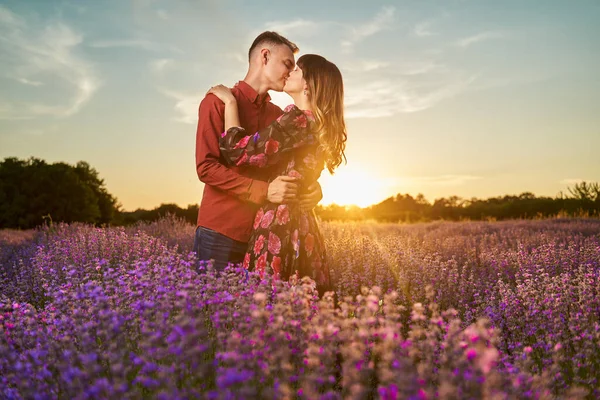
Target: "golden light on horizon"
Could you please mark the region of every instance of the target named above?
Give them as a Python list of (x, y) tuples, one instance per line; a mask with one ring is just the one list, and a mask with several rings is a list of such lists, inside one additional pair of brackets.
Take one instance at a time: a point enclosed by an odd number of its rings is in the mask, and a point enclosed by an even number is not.
[(334, 175), (330, 175), (326, 170), (324, 170), (319, 181), (322, 187), (323, 194), (323, 198), (320, 205), (328, 205), (334, 203), (338, 205), (355, 205), (361, 207), (366, 207), (383, 201), (387, 196), (385, 188), (385, 182), (373, 171), (358, 165), (351, 166), (341, 166), (336, 170)]

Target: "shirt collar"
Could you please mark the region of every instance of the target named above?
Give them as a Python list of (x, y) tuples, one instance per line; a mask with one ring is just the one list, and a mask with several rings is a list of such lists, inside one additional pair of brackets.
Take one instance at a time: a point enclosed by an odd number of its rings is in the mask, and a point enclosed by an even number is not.
[(267, 102), (271, 101), (271, 98), (268, 92), (261, 97), (255, 89), (250, 86), (250, 85), (243, 81), (239, 81), (236, 86), (245, 97), (251, 102), (255, 104), (260, 106)]

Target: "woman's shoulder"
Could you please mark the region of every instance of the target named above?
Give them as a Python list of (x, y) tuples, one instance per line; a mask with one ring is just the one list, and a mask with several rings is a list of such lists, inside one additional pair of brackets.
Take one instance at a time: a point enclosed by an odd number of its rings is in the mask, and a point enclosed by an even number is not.
[(289, 104), (291, 105), (286, 106), (284, 110), (284, 114), (289, 114), (306, 117), (309, 121), (313, 121), (315, 119), (313, 114), (312, 111), (308, 110), (302, 110), (299, 108), (294, 104)]
[(283, 111), (286, 113), (291, 112), (293, 110), (294, 110), (299, 108), (294, 104), (292, 103), (285, 107)]

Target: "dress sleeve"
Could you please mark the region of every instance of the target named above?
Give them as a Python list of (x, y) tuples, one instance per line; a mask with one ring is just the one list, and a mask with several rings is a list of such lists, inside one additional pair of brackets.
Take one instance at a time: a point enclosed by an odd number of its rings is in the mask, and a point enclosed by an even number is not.
[(253, 134), (248, 134), (244, 128), (238, 127), (232, 127), (222, 134), (219, 140), (221, 155), (227, 165), (249, 165), (259, 167), (265, 167), (277, 163), (281, 155), (299, 147), (312, 143), (314, 139), (311, 129), (312, 121), (310, 114), (305, 113), (294, 105), (289, 105), (279, 118), (268, 126)]

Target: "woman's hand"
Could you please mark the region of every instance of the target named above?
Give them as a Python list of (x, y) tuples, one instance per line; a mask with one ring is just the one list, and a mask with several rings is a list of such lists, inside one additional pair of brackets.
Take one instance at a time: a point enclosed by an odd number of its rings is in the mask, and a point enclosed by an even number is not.
[(219, 84), (219, 85), (214, 86), (209, 89), (206, 94), (213, 94), (226, 104), (235, 104), (236, 100), (231, 91), (228, 87)]

